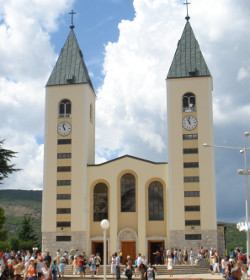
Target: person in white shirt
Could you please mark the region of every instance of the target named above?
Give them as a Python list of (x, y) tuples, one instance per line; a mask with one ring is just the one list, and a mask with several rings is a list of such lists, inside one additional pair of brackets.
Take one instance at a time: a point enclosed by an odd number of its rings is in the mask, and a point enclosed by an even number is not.
[(112, 255), (111, 262), (111, 274), (113, 275), (113, 279), (116, 272), (116, 259), (115, 255)]
[(44, 263), (42, 258), (37, 264), (38, 275), (38, 279), (41, 279), (42, 274), (42, 270), (44, 267)]
[(144, 255), (142, 258), (142, 263), (147, 267), (148, 262), (146, 257)]
[(116, 263), (116, 280), (120, 280), (120, 257), (116, 254), (118, 253), (115, 253)]
[(193, 251), (191, 247), (190, 254), (190, 264), (193, 265), (194, 265), (194, 256), (195, 256)]
[(137, 263), (138, 268), (140, 265), (141, 264), (143, 263), (142, 258), (140, 253), (138, 254)]

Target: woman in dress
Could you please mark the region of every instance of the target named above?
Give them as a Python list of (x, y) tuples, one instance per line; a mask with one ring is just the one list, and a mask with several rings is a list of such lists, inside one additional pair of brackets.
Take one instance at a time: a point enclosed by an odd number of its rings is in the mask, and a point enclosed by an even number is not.
[(89, 258), (90, 268), (91, 278), (93, 278), (96, 271), (96, 265), (94, 255), (91, 255), (90, 260)]
[(115, 255), (112, 255), (111, 262), (111, 273), (114, 279), (114, 276), (116, 272), (116, 259)]
[(194, 256), (195, 256), (193, 251), (191, 247), (190, 254), (190, 264), (193, 265), (194, 265)]
[(188, 253), (187, 248), (184, 248), (183, 256), (184, 258), (184, 264), (188, 264)]
[(44, 267), (42, 269), (42, 279), (45, 280), (51, 280), (52, 278), (52, 272), (50, 268), (49, 269), (49, 264), (46, 260), (44, 263)]
[(167, 265), (170, 277), (173, 277), (173, 260), (171, 255), (168, 256)]
[(179, 261), (182, 265), (183, 263), (183, 254), (180, 248), (179, 251)]

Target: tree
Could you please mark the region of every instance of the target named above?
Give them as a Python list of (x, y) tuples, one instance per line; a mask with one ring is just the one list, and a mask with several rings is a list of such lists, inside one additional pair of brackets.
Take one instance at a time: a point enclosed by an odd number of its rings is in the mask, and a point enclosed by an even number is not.
[(38, 238), (35, 232), (34, 231), (31, 221), (31, 218), (26, 216), (25, 215), (22, 221), (21, 225), (18, 232), (18, 238), (22, 241), (33, 241), (35, 245), (36, 244), (38, 240)]
[(18, 251), (20, 248), (20, 243), (18, 238), (16, 237), (12, 237), (10, 241), (10, 248), (16, 251)]
[(5, 212), (4, 208), (0, 207), (0, 241), (4, 241), (8, 239), (7, 238), (8, 231), (4, 230), (2, 230), (6, 219), (5, 214)]
[(15, 168), (15, 164), (10, 164), (11, 159), (15, 157), (16, 152), (14, 152), (10, 150), (4, 149), (2, 146), (5, 140), (0, 140), (0, 184), (2, 184), (3, 179), (8, 178), (8, 175), (20, 170)]

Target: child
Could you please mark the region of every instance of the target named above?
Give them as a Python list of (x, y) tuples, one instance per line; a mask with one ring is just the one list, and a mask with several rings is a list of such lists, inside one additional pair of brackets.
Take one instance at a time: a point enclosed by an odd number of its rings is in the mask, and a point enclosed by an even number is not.
[(57, 279), (58, 267), (57, 262), (58, 261), (54, 260), (52, 266), (51, 266), (53, 278), (53, 280), (56, 280)]

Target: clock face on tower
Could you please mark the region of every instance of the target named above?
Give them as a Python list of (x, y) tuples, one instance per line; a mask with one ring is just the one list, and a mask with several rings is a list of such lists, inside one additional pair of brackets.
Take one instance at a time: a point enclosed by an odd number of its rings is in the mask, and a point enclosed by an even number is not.
[(65, 136), (69, 135), (72, 129), (71, 124), (67, 122), (63, 121), (65, 122), (61, 122), (58, 126), (57, 130), (58, 132), (61, 136)]
[(186, 130), (194, 130), (192, 129), (196, 128), (197, 124), (197, 120), (194, 116), (190, 115), (188, 115), (184, 117), (182, 122), (183, 126)]

